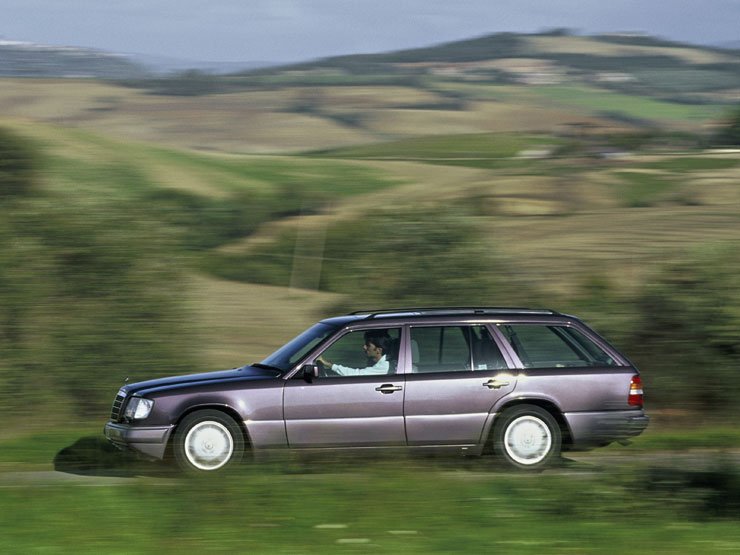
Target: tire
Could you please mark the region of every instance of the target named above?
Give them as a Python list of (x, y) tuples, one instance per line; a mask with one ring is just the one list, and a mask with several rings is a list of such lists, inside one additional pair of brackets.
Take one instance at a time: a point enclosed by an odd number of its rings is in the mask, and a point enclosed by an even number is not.
[(245, 445), (244, 437), (238, 424), (229, 415), (217, 410), (199, 410), (188, 415), (181, 421), (175, 433), (173, 445), (174, 458), (181, 469), (189, 473), (197, 474), (217, 472), (223, 471), (241, 461), (244, 453)]
[(509, 466), (524, 470), (540, 470), (546, 467), (559, 458), (561, 448), (562, 436), (560, 428), (554, 417), (546, 410), (538, 406), (525, 404), (515, 406), (504, 411), (495, 421), (493, 435), (493, 447), (495, 455)]

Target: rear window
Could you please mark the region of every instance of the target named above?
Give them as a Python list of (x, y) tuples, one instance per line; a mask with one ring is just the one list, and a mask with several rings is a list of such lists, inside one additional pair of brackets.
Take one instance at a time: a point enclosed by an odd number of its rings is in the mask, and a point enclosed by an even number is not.
[(577, 367), (609, 367), (619, 365), (616, 361), (600, 347), (578, 330), (568, 326), (560, 326), (533, 324), (499, 324), (498, 327), (526, 368)]

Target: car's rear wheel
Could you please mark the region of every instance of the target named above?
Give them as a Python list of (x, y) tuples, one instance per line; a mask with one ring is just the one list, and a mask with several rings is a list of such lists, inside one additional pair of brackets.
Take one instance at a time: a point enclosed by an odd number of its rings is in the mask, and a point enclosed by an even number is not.
[(493, 436), (493, 444), (494, 452), (498, 457), (509, 465), (519, 469), (534, 470), (539, 470), (546, 467), (559, 458), (561, 447), (562, 436), (560, 428), (554, 417), (546, 410), (538, 406), (525, 404), (516, 406), (506, 410), (495, 421)]
[(176, 429), (173, 445), (174, 456), (177, 463), (183, 470), (193, 473), (202, 473), (222, 471), (238, 462), (242, 459), (244, 451), (244, 438), (241, 430), (236, 422), (231, 417), (224, 413), (216, 410), (200, 410), (187, 415)]

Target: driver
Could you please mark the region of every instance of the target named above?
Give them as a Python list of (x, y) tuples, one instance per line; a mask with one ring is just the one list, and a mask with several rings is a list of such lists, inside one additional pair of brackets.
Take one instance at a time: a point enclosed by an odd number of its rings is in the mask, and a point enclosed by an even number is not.
[(386, 330), (370, 330), (365, 332), (363, 349), (368, 358), (368, 366), (364, 368), (353, 368), (333, 363), (321, 357), (315, 360), (324, 367), (329, 368), (333, 371), (342, 376), (373, 375), (380, 375), (388, 373), (390, 365), (386, 355), (390, 346), (391, 338)]

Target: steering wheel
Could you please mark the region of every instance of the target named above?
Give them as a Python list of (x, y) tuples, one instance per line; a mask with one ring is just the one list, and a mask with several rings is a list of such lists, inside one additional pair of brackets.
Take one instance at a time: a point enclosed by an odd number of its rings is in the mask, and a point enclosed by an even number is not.
[(319, 369), (319, 377), (331, 377), (342, 376), (337, 371), (332, 370), (330, 366), (326, 366), (318, 360), (315, 361)]

